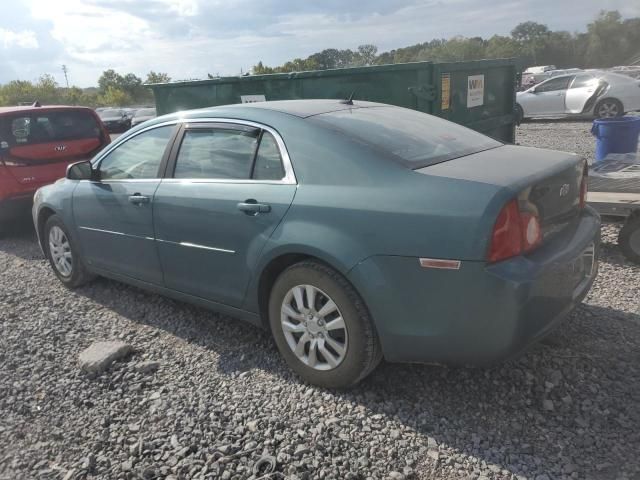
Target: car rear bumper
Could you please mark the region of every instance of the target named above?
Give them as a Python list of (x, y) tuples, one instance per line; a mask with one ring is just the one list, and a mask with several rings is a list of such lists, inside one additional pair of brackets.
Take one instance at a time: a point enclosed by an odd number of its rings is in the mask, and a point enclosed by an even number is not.
[[(388, 256), (374, 256), (357, 265), (349, 274), (349, 278), (364, 298), (377, 327), (386, 359), (390, 361), (481, 365), (508, 358), (517, 354), (542, 337), (567, 315), (587, 294), (597, 274), (600, 237), (600, 219), (593, 209), (587, 208), (574, 225), (533, 253), (490, 265), (483, 262), (463, 261), (459, 270), (450, 270), (423, 268), (416, 257)], [(591, 247), (593, 268), (589, 270), (588, 252)]]

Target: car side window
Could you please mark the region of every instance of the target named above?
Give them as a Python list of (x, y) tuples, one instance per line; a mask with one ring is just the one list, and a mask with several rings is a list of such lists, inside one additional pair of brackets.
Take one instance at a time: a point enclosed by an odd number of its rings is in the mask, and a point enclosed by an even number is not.
[(553, 78), (541, 84), (535, 88), (536, 93), (550, 92), (551, 91), (565, 90), (568, 88), (569, 84), (574, 77), (572, 76)]
[(100, 180), (116, 179), (141, 179), (158, 178), (159, 169), (165, 150), (174, 130), (174, 126), (163, 126), (139, 134), (118, 146), (102, 159), (99, 165)]
[(280, 180), (285, 177), (285, 173), (279, 148), (275, 138), (271, 133), (264, 131), (261, 138), (254, 166), (252, 178), (258, 180)]
[(595, 77), (591, 75), (587, 74), (580, 74), (575, 77), (573, 82), (570, 87), (572, 89), (576, 88), (580, 88), (592, 85), (595, 85), (596, 81)]
[(198, 128), (185, 131), (177, 158), (174, 174), (175, 178), (237, 179), (249, 179), (251, 175), (251, 170), (258, 142), (258, 129), (247, 130), (216, 128)]

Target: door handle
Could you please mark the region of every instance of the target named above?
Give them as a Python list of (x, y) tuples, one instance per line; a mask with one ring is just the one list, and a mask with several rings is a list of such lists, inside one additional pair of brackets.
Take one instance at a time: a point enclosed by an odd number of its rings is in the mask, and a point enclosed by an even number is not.
[(249, 199), (244, 202), (238, 203), (237, 208), (248, 215), (252, 215), (254, 216), (260, 213), (267, 213), (271, 211), (271, 206), (266, 204), (262, 204), (253, 199)]
[(137, 205), (148, 204), (150, 201), (149, 197), (141, 195), (142, 194), (136, 193), (128, 197), (129, 202), (135, 205)]

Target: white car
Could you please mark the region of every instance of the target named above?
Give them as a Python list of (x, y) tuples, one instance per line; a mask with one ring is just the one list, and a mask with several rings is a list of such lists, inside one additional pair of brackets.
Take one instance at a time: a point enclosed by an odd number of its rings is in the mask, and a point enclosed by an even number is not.
[(605, 118), (620, 116), (627, 112), (640, 110), (640, 81), (627, 76), (609, 72), (595, 71), (586, 71), (578, 73), (556, 76), (524, 91), (516, 93), (516, 112), (519, 121), (526, 118), (540, 117), (584, 116), (588, 117)]

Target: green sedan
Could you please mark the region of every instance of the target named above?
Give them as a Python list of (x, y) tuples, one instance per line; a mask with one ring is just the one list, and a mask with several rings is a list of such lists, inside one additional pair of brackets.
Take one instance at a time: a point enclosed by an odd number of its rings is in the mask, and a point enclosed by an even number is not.
[(373, 370), (383, 357), (390, 362), (428, 362), (482, 365), (516, 355), (545, 334), (585, 297), (597, 274), (600, 217), (585, 204), (587, 167), (583, 158), (567, 153), (506, 145), (464, 127), (412, 110), (361, 101), (303, 100), (226, 106), (184, 112), (156, 118), (128, 132), (89, 161), (69, 166), (66, 179), (40, 189), (35, 196), (33, 216), (40, 243), (57, 277), (71, 289), (82, 285), (96, 275), (108, 277), (252, 322), (270, 331), (285, 361), (306, 381), (328, 387), (346, 387), (357, 383)]

